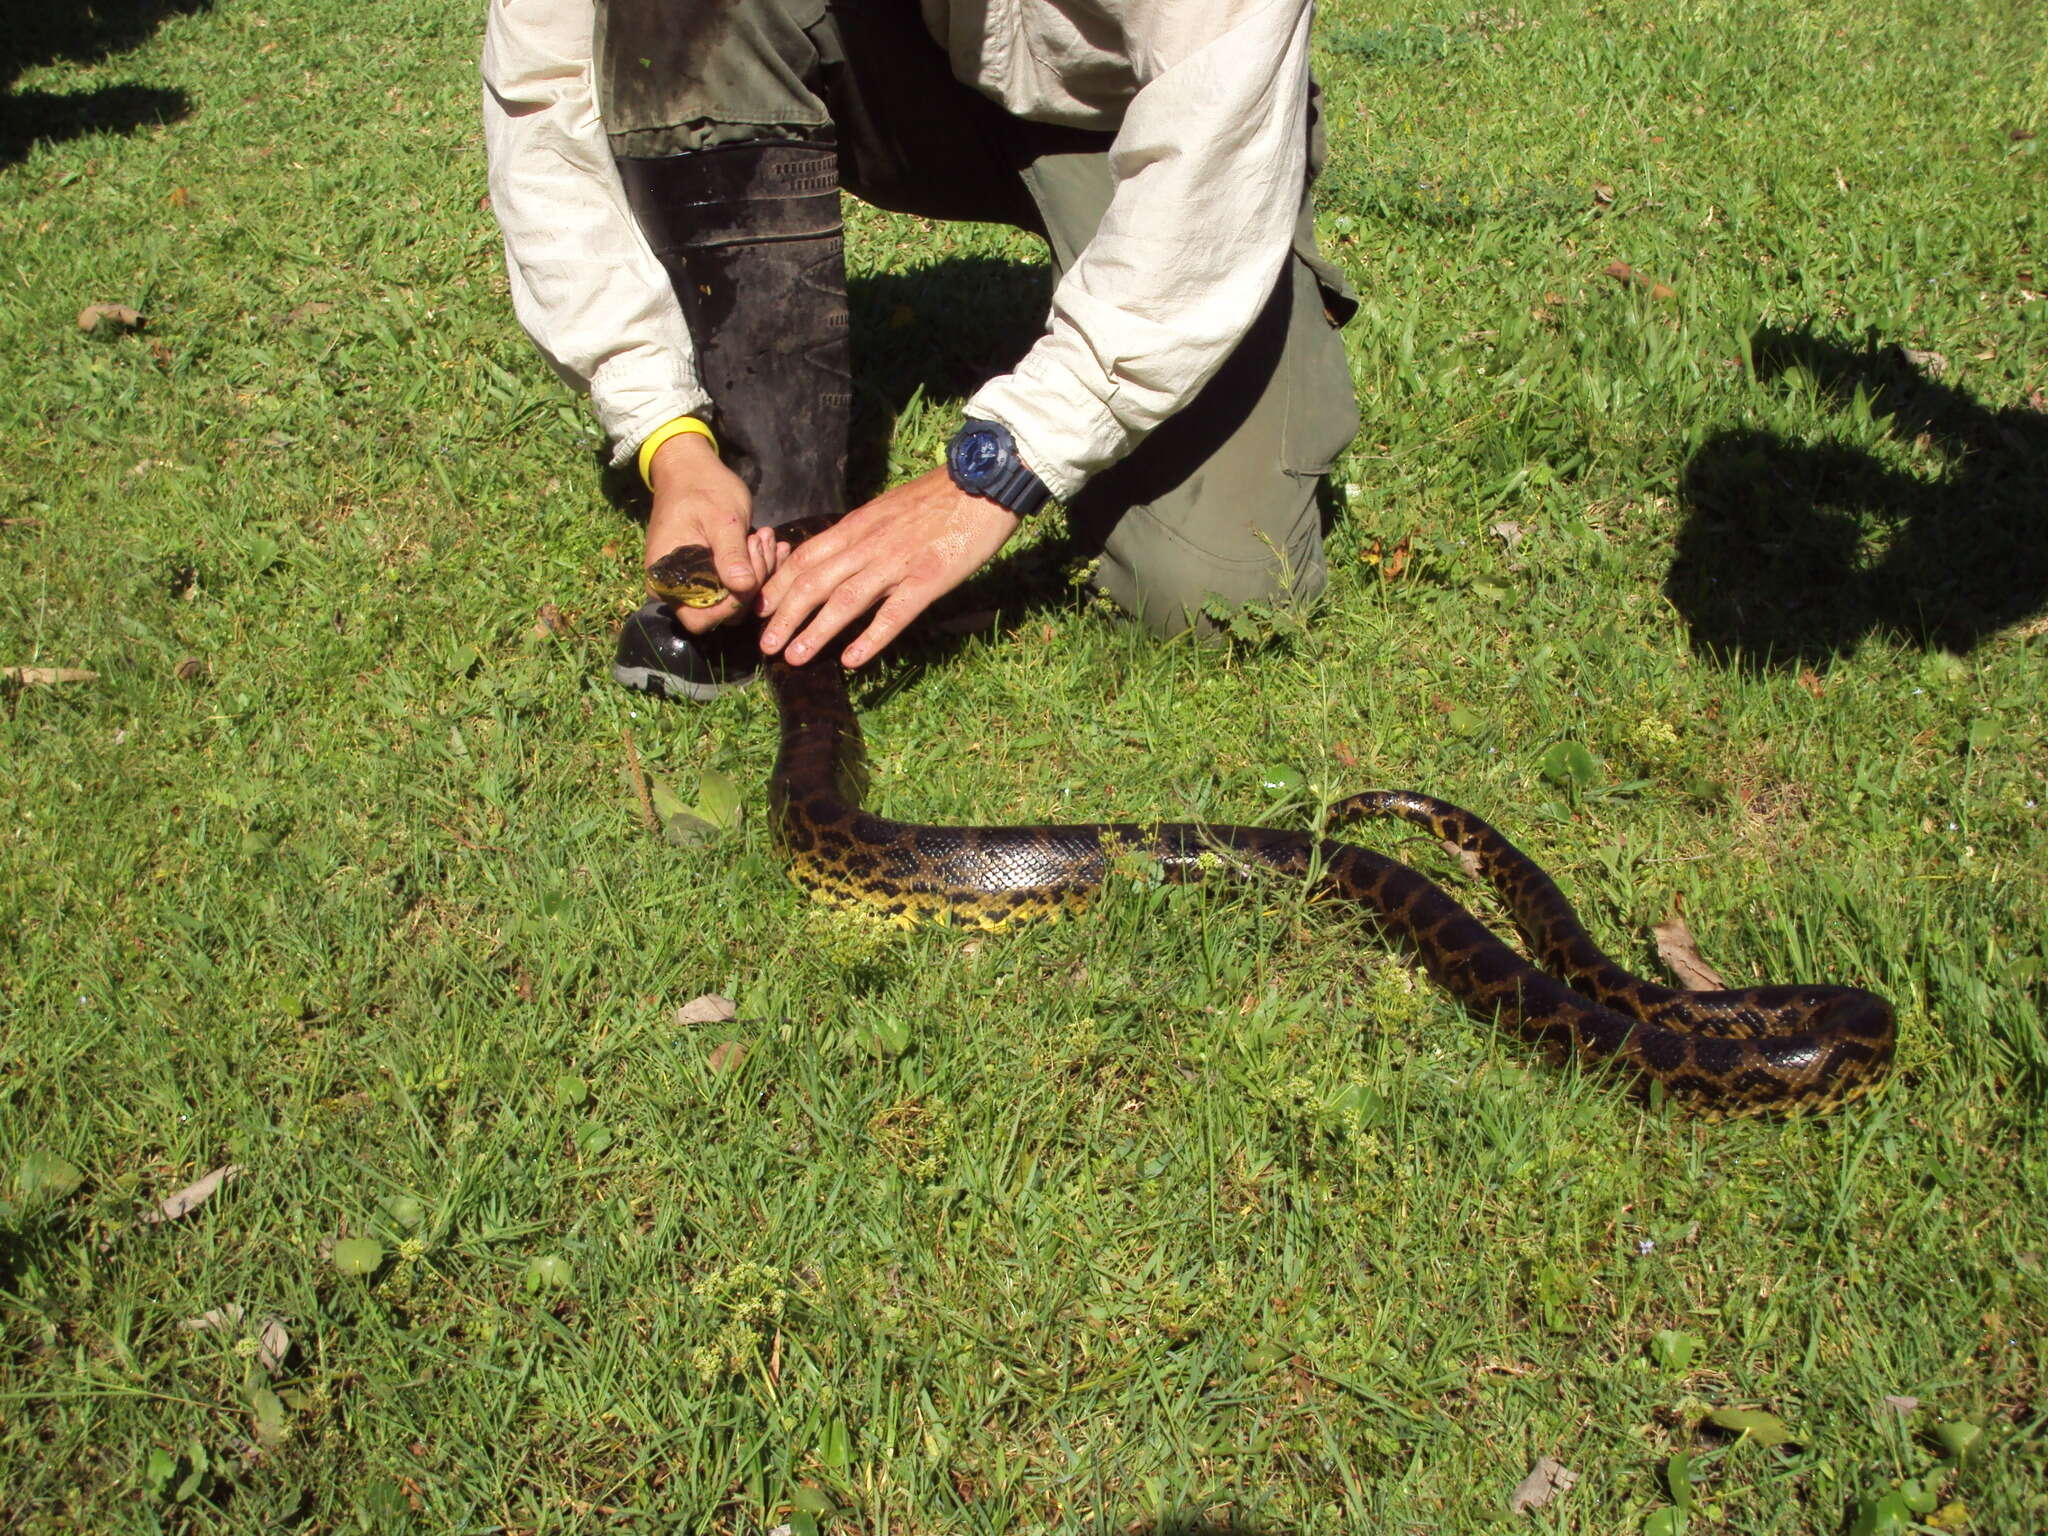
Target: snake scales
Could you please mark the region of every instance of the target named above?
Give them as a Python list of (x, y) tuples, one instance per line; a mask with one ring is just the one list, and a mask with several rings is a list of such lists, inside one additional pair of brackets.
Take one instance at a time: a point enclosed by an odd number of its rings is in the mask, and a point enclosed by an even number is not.
[[(1380, 935), (1411, 947), (1431, 976), (1470, 1011), (1497, 1020), (1559, 1060), (1572, 1057), (1618, 1069), (1635, 1084), (1705, 1116), (1825, 1111), (1862, 1095), (1883, 1079), (1893, 1055), (1895, 1024), (1890, 1004), (1871, 992), (1844, 986), (1780, 985), (1707, 992), (1675, 991), (1629, 973), (1598, 949), (1551, 878), (1488, 823), (1455, 806), (1410, 792), (1367, 792), (1334, 806), (1332, 825), (1370, 816), (1403, 819), (1455, 847), (1500, 896), (1538, 964), (1525, 960), (1431, 880), (1399, 861), (1340, 840), (1282, 829), (1166, 823), (987, 827), (919, 825), (875, 817), (859, 804), (860, 733), (841, 668), (826, 658), (794, 667), (778, 657), (765, 664), (782, 720), (780, 747), (770, 786), (771, 821), (795, 882), (823, 901), (866, 909), (902, 923), (929, 920), (993, 928), (1085, 905), (1121, 857), (1149, 862), (1169, 881), (1266, 874), (1313, 883), (1317, 894), (1352, 905)], [(723, 596), (705, 548), (688, 545), (649, 568), (649, 590), (665, 601), (703, 607)], [(792, 528), (799, 539), (824, 520)]]

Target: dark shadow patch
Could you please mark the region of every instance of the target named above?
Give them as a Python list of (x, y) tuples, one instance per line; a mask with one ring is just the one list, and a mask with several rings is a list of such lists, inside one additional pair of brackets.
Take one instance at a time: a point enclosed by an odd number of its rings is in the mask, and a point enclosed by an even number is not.
[(22, 9), (0, 33), (0, 168), (21, 162), (37, 143), (52, 144), (100, 132), (130, 132), (145, 125), (175, 121), (190, 113), (192, 102), (183, 91), (125, 83), (72, 93), (13, 90), (13, 85), (25, 71), (58, 62), (96, 64), (142, 45), (166, 19), (210, 10), (213, 0), (76, 0)]
[(1723, 431), (1707, 441), (1686, 464), (1681, 481), (1682, 523), (1663, 590), (1690, 626), (1693, 649), (1722, 663), (1756, 668), (1814, 666), (1852, 655), (1870, 637), (1961, 653), (2001, 629), (2039, 614), (2048, 601), (2048, 413), (2031, 406), (1993, 408), (1922, 373), (1900, 348), (1871, 336), (1852, 346), (1802, 329), (1760, 331), (1752, 340), (1755, 377), (1769, 383), (1800, 369), (1826, 400), (1851, 411), (1858, 396), (1904, 441), (1922, 440), (1946, 460), (1945, 472), (1927, 479), (1891, 468), (1863, 450), (1836, 443), (1797, 441), (1757, 428)]

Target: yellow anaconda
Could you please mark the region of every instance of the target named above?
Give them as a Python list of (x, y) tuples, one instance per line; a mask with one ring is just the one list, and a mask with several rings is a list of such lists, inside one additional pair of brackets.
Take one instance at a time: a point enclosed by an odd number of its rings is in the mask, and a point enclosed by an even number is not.
[[(862, 739), (840, 666), (828, 656), (798, 667), (774, 657), (765, 664), (781, 717), (780, 749), (770, 785), (771, 822), (795, 882), (825, 901), (867, 909), (897, 921), (929, 920), (995, 927), (1081, 906), (1102, 886), (1114, 858), (1135, 855), (1176, 881), (1266, 873), (1313, 882), (1318, 893), (1348, 904), (1380, 935), (1412, 947), (1431, 976), (1472, 1012), (1498, 1020), (1554, 1057), (1613, 1064), (1643, 1090), (1657, 1084), (1669, 1099), (1708, 1116), (1825, 1110), (1857, 1097), (1882, 1080), (1892, 1059), (1896, 1024), (1890, 1004), (1871, 992), (1843, 986), (1780, 985), (1711, 992), (1677, 992), (1626, 972), (1599, 950), (1549, 876), (1485, 821), (1457, 807), (1411, 792), (1369, 792), (1334, 807), (1333, 824), (1370, 815), (1403, 819), (1456, 846), (1499, 893), (1540, 965), (1526, 961), (1432, 881), (1401, 862), (1343, 841), (1280, 829), (1166, 823), (991, 827), (919, 825), (880, 818), (861, 808), (856, 787)], [(702, 606), (720, 596), (705, 549), (677, 550), (649, 570), (649, 589), (664, 600)]]

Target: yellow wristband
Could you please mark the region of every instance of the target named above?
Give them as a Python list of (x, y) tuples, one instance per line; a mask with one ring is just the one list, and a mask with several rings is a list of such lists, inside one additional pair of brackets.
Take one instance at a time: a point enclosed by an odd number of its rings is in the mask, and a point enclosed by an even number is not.
[(637, 460), (639, 472), (644, 484), (651, 490), (650, 468), (654, 455), (659, 448), (675, 437), (690, 434), (701, 435), (710, 443), (714, 453), (720, 452), (718, 442), (710, 427), (698, 418), (686, 415), (672, 419), (652, 432), (643, 442), (638, 451)]

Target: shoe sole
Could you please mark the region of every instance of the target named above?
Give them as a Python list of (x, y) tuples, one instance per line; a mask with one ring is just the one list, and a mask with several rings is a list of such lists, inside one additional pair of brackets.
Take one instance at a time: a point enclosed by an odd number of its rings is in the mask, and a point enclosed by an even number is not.
[(742, 678), (716, 683), (696, 683), (650, 667), (637, 667), (614, 663), (611, 671), (615, 681), (628, 689), (667, 698), (683, 698), (700, 703), (710, 702), (734, 690), (746, 687), (754, 681), (759, 673), (751, 673)]

